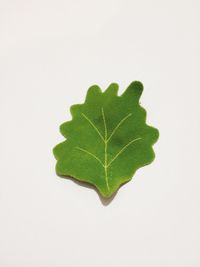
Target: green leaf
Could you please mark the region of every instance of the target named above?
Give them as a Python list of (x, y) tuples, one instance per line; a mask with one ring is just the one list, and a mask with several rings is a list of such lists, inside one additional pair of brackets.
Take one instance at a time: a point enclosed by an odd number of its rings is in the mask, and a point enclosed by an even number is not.
[(120, 96), (117, 95), (118, 85), (113, 83), (104, 92), (96, 85), (89, 88), (87, 94), (85, 104), (73, 105), (70, 110), (72, 115), (72, 120), (62, 124), (60, 128), (61, 133), (67, 140), (57, 145), (53, 151), (57, 160), (56, 171), (58, 175), (69, 176), (81, 181), (87, 182), (95, 186), (104, 197), (110, 197), (123, 184), (130, 180), (133, 176), (137, 169), (152, 162), (155, 156), (153, 151), (152, 146), (157, 140), (159, 135), (158, 130), (146, 124), (146, 111), (139, 105), (139, 99), (144, 88), (140, 82), (136, 81), (131, 83), (124, 93)]

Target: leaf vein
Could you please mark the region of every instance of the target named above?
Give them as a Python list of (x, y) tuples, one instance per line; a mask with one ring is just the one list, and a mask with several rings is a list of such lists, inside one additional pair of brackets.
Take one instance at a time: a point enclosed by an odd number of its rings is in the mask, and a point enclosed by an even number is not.
[(94, 158), (104, 167), (104, 165), (100, 159), (95, 155), (87, 150), (80, 147), (76, 147), (76, 149), (77, 149), (88, 154)]
[(98, 129), (90, 119), (83, 113), (82, 114), (82, 115), (90, 124), (96, 131), (103, 141), (105, 142), (104, 138)]
[(107, 169), (107, 145), (108, 147), (107, 140), (107, 128), (105, 116), (103, 106), (102, 109), (102, 114), (104, 125), (105, 134), (104, 139), (105, 140), (104, 143), (104, 167), (105, 177), (106, 185), (108, 190), (110, 189), (109, 186), (108, 180)]
[(107, 141), (108, 143), (110, 141), (112, 137), (115, 133), (117, 130), (121, 125), (122, 124), (131, 116), (132, 116), (132, 113), (130, 113), (124, 117), (118, 124), (112, 132), (110, 136)]
[(115, 155), (113, 159), (109, 162), (108, 167), (112, 164), (123, 151), (129, 146), (133, 143), (137, 141), (138, 140), (143, 139), (140, 137), (132, 140), (127, 144)]

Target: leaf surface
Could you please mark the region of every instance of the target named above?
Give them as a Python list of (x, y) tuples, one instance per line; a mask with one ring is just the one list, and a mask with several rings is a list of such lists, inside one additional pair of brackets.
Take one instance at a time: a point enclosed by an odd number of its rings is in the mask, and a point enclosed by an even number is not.
[(53, 151), (57, 160), (56, 171), (58, 175), (69, 176), (81, 181), (87, 182), (95, 186), (104, 197), (110, 197), (123, 184), (130, 181), (137, 169), (152, 162), (155, 156), (152, 146), (157, 140), (159, 135), (158, 130), (146, 124), (146, 111), (139, 105), (139, 99), (144, 88), (140, 82), (136, 81), (131, 83), (121, 96), (117, 96), (118, 85), (114, 83), (109, 86), (105, 92), (102, 92), (100, 88), (96, 85), (89, 88), (87, 94), (84, 104), (73, 105), (70, 110), (72, 115), (72, 120), (64, 123), (60, 126), (60, 130), (66, 140), (55, 147)]

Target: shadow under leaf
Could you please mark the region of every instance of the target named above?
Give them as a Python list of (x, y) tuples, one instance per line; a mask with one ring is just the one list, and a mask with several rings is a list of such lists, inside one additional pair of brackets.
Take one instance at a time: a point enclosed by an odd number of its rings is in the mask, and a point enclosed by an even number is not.
[(118, 189), (111, 197), (107, 198), (103, 197), (100, 193), (96, 187), (89, 183), (82, 181), (80, 181), (76, 179), (73, 177), (69, 176), (59, 175), (57, 173), (57, 176), (61, 178), (70, 180), (71, 181), (80, 186), (90, 189), (94, 190), (98, 195), (99, 198), (101, 202), (104, 206), (108, 206), (112, 201), (115, 197), (118, 191)]

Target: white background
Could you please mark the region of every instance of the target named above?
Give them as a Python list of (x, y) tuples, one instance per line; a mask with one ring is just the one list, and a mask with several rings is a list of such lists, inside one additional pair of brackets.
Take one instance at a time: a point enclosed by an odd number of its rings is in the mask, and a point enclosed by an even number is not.
[[(0, 192), (0, 267), (62, 267), (115, 266), (119, 267), (146, 266), (200, 266), (200, 174), (199, 170), (200, 128), (199, 124), (200, 108), (200, 81), (199, 77), (200, 63), (200, 29), (200, 1), (116, 0), (89, 0), (81, 1), (57, 0), (19, 1), (0, 0)], [(140, 102), (148, 110), (148, 123), (160, 130), (160, 141), (155, 145), (156, 159), (152, 164), (138, 170), (133, 180), (121, 188), (111, 203), (107, 205), (100, 200), (98, 194), (92, 189), (77, 185), (73, 181), (57, 177), (55, 173), (55, 160), (52, 154), (52, 148), (64, 139), (59, 132), (59, 125), (70, 118), (69, 107), (74, 103), (83, 103), (88, 86), (98, 83), (104, 91), (111, 81), (119, 84), (121, 94), (132, 80), (141, 80), (145, 88)]]

